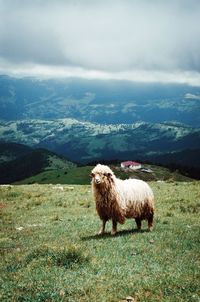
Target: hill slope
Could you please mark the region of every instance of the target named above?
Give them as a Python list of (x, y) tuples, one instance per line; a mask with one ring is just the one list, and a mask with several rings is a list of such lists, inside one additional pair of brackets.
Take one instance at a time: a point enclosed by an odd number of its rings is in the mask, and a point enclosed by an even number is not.
[[(43, 184), (70, 184), (75, 185), (73, 184), (85, 185), (91, 183), (90, 173), (94, 166), (84, 166), (82, 167), (73, 167), (67, 170), (63, 169), (51, 170), (42, 172), (34, 176), (26, 178), (20, 181), (15, 182), (15, 184), (32, 184), (36, 183)], [(181, 174), (177, 171), (173, 172), (166, 168), (158, 166), (145, 164), (144, 167), (151, 170), (153, 173), (148, 173), (144, 171), (140, 170), (136, 171), (126, 170), (121, 169), (119, 164), (113, 164), (109, 165), (112, 169), (117, 177), (123, 179), (134, 178), (141, 179), (145, 181), (171, 181), (169, 182), (178, 181), (191, 181), (194, 180)]]
[(14, 182), (37, 174), (47, 170), (60, 169), (68, 169), (76, 165), (59, 156), (53, 153), (43, 149), (36, 149), (14, 160), (0, 164), (0, 183), (5, 184)]

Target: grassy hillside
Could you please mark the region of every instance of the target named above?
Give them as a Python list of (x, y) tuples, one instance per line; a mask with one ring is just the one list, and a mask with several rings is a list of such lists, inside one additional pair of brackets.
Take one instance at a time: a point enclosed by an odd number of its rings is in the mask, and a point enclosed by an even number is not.
[(14, 182), (37, 174), (47, 170), (62, 169), (68, 170), (68, 169), (76, 166), (74, 164), (66, 160), (66, 159), (44, 149), (37, 149), (32, 151), (31, 151), (24, 155), (11, 161), (2, 163), (0, 166), (0, 183), (6, 184)]
[[(86, 184), (90, 184), (90, 180), (89, 176), (93, 167), (94, 166), (85, 166), (81, 167), (72, 167), (69, 169), (63, 169), (48, 171), (43, 172), (31, 177), (22, 180), (14, 183), (19, 184), (32, 184), (37, 183), (42, 184), (46, 184), (50, 183), (55, 184), (59, 183), (60, 184), (80, 184), (84, 185)], [(145, 165), (144, 167), (152, 170), (152, 173), (147, 173), (139, 170), (137, 171), (125, 171), (121, 169), (119, 164), (114, 164), (110, 165), (116, 175), (116, 176), (122, 179), (132, 178), (136, 178), (141, 179), (147, 181), (157, 180), (178, 181), (191, 181), (191, 178), (181, 175), (178, 171), (172, 172), (168, 169), (163, 167), (151, 165)]]
[(100, 222), (95, 212), (90, 186), (73, 186), (37, 185), (0, 187), (1, 209), (1, 228), (0, 253), (1, 285), (0, 300), (5, 302), (16, 301), (29, 301), (39, 302), (43, 301), (66, 302), (72, 301), (81, 302), (112, 302), (127, 301), (126, 296), (132, 296), (132, 301), (153, 302), (157, 301), (168, 302), (199, 302), (199, 280), (200, 276), (199, 261), (200, 235), (199, 231), (200, 195), (200, 182), (178, 183), (165, 183), (151, 182), (156, 199), (156, 207), (155, 226), (151, 233), (145, 232), (147, 225), (143, 224), (143, 231), (139, 232), (134, 231), (135, 222), (127, 219), (126, 224), (119, 226), (119, 234), (113, 237), (109, 234), (112, 225), (109, 224), (107, 228), (108, 233), (100, 237), (96, 235)]
[(33, 183), (45, 184), (88, 184), (90, 183), (90, 179), (89, 177), (92, 167), (88, 166), (84, 166), (86, 167), (73, 167), (69, 169), (61, 169), (51, 170), (43, 172), (31, 177), (15, 182), (15, 184), (35, 184)]

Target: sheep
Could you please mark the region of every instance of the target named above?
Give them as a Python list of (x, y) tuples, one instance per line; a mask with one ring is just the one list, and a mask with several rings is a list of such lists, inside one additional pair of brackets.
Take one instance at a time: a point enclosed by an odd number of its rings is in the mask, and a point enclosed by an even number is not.
[(139, 231), (141, 228), (141, 224), (142, 220), (148, 220), (148, 231), (151, 231), (153, 225), (154, 207), (154, 195), (151, 189), (147, 183), (141, 180), (135, 179), (130, 179), (122, 180), (116, 177), (113, 172), (108, 166), (99, 164), (91, 171), (92, 183), (92, 190), (96, 205), (96, 209), (99, 216), (102, 221), (102, 224), (98, 235), (104, 234), (105, 230), (106, 222), (112, 218), (112, 229), (111, 234), (114, 235), (117, 233), (117, 223), (124, 224), (126, 218), (134, 218)]

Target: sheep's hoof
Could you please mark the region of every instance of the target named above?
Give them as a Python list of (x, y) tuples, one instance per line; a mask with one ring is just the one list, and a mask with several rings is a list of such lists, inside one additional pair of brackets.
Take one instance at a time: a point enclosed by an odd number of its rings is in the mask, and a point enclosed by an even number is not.
[(148, 228), (147, 231), (150, 232), (152, 231), (152, 228)]
[(111, 235), (114, 236), (117, 234), (117, 231), (111, 231)]
[(99, 231), (98, 234), (100, 236), (104, 234), (104, 232), (103, 231)]

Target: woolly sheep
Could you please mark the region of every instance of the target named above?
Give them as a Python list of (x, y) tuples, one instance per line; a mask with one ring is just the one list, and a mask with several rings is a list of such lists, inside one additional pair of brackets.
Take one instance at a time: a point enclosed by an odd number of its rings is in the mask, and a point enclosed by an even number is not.
[(141, 180), (135, 179), (130, 179), (122, 180), (117, 178), (109, 167), (105, 165), (98, 164), (91, 172), (92, 182), (92, 190), (93, 194), (96, 204), (96, 209), (99, 216), (102, 221), (102, 225), (100, 229), (99, 234), (103, 234), (105, 230), (105, 225), (108, 220), (112, 219), (112, 229), (111, 234), (115, 235), (117, 231), (117, 223), (123, 224), (126, 218), (134, 218), (136, 222), (137, 228), (139, 231), (141, 228), (141, 220), (148, 220), (148, 230), (150, 231), (153, 225), (154, 207), (154, 197), (153, 193), (151, 189), (147, 183)]

